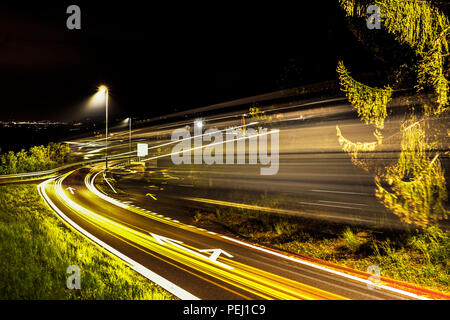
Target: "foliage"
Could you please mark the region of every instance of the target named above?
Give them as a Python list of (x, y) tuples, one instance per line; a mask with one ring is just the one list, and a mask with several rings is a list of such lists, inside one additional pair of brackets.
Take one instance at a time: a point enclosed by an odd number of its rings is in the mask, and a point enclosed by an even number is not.
[[(0, 187), (0, 299), (174, 299), (171, 295), (159, 287), (151, 283), (127, 267), (125, 263), (100, 249), (77, 233), (72, 232), (57, 218), (40, 197), (34, 185), (11, 185)], [(81, 290), (70, 290), (66, 288), (66, 282), (68, 275), (66, 271), (69, 265), (78, 265), (81, 270)]]
[(365, 10), (369, 4), (374, 4), (380, 7), (381, 14), (383, 23), (383, 27), (388, 33), (392, 34), (399, 43), (408, 45), (413, 49), (419, 61), (417, 68), (418, 72), (417, 89), (423, 89), (425, 86), (432, 87), (437, 97), (437, 104), (432, 113), (439, 114), (445, 111), (448, 104), (448, 82), (444, 75), (446, 67), (444, 58), (449, 54), (449, 48), (447, 38), (450, 32), (450, 24), (448, 18), (437, 8), (430, 1), (418, 0), (412, 0), (408, 1), (400, 0), (378, 0), (372, 1), (358, 0), (339, 0), (340, 5), (344, 10), (347, 16), (354, 17), (366, 18), (366, 14)]
[[(427, 142), (430, 138), (439, 139), (438, 135), (433, 134), (433, 128), (423, 127), (418, 124), (411, 125), (412, 121), (405, 121), (399, 131), (402, 136), (401, 151), (397, 164), (389, 166), (368, 162), (369, 155), (382, 141), (381, 133), (376, 131), (377, 142), (354, 143), (345, 138), (337, 127), (337, 134), (342, 148), (351, 155), (353, 163), (368, 171), (370, 165), (375, 167), (376, 195), (384, 205), (406, 223), (424, 227), (431, 223), (448, 217), (448, 211), (444, 206), (447, 195), (445, 176), (442, 169), (438, 154), (433, 155), (431, 151), (437, 145), (437, 141)], [(339, 0), (340, 5), (348, 17), (367, 19), (366, 8), (372, 4), (379, 6), (381, 13), (383, 30), (392, 35), (399, 44), (407, 46), (413, 50), (415, 57), (416, 84), (415, 89), (419, 92), (428, 88), (433, 89), (436, 99), (430, 104), (423, 105), (424, 120), (433, 115), (441, 115), (448, 111), (448, 81), (445, 76), (448, 69), (445, 58), (449, 55), (448, 37), (450, 30), (449, 19), (429, 1), (417, 0), (404, 1), (398, 0)], [(337, 69), (342, 90), (346, 92), (347, 98), (358, 111), (358, 116), (368, 124), (374, 124), (379, 130), (383, 129), (386, 116), (386, 108), (394, 91), (389, 86), (384, 89), (372, 88), (358, 82), (352, 78), (342, 62), (339, 62)], [(411, 107), (411, 115), (415, 112)]]
[(345, 92), (348, 99), (353, 106), (357, 111), (360, 118), (365, 121), (366, 124), (374, 124), (377, 128), (384, 129), (384, 120), (387, 116), (386, 107), (392, 96), (392, 90), (389, 86), (383, 89), (372, 88), (361, 83), (353, 79), (348, 71), (341, 60), (338, 64), (337, 70), (340, 80), (341, 90)]
[(249, 115), (250, 115), (252, 119), (257, 120), (261, 122), (268, 122), (272, 121), (272, 117), (271, 116), (267, 116), (264, 111), (263, 111), (256, 105), (252, 107), (250, 107), (249, 111)]
[[(437, 153), (431, 161), (427, 151), (429, 147), (426, 141), (425, 132), (422, 128), (419, 122), (413, 124), (403, 128), (403, 136), (401, 144), (401, 153), (397, 164), (387, 168), (386, 173), (381, 177), (376, 178), (377, 191), (376, 194), (386, 207), (393, 211), (403, 221), (408, 224), (413, 224), (421, 227), (425, 227), (431, 222), (435, 222), (440, 219), (446, 219), (448, 216), (448, 211), (444, 208), (443, 204), (447, 197), (446, 182), (440, 162)], [(392, 192), (388, 192), (381, 184), (381, 179), (387, 182)]]
[(27, 152), (23, 149), (16, 153), (12, 151), (0, 155), (0, 174), (12, 174), (28, 172), (32, 172), (46, 170), (56, 167), (63, 164), (68, 160), (68, 156), (70, 152), (70, 148), (66, 144), (54, 143), (50, 143), (46, 146), (33, 146)]
[(417, 77), (418, 83), (416, 87), (419, 91), (423, 90), (427, 85), (433, 87), (437, 97), (437, 104), (436, 108), (433, 108), (430, 113), (437, 115), (441, 114), (448, 109), (448, 92), (449, 88), (447, 79), (445, 78), (443, 64), (443, 56), (439, 50), (441, 49), (434, 49), (423, 56), (423, 59), (417, 67), (418, 76)]
[(427, 263), (431, 264), (448, 263), (450, 260), (450, 233), (443, 231), (436, 226), (432, 226), (427, 228), (420, 234), (412, 236), (408, 241), (408, 245), (413, 249), (418, 251), (422, 253)]
[(371, 152), (375, 151), (378, 145), (382, 144), (382, 138), (381, 134), (377, 131), (375, 131), (374, 135), (377, 141), (371, 142), (358, 142), (354, 143), (343, 136), (339, 127), (340, 126), (336, 126), (338, 140), (343, 150), (349, 154), (350, 154), (351, 158), (353, 164), (362, 168), (367, 171), (369, 170), (369, 164), (367, 160)]
[(350, 228), (347, 228), (343, 233), (342, 238), (344, 241), (344, 246), (352, 252), (356, 252), (360, 248), (363, 243), (363, 242), (358, 236), (354, 234)]

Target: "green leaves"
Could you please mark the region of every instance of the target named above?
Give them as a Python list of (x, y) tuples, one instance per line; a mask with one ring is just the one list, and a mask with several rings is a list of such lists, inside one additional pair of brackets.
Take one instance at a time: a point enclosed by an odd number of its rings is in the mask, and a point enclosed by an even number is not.
[(67, 145), (58, 143), (49, 143), (48, 147), (42, 146), (34, 146), (30, 148), (28, 152), (23, 149), (16, 153), (10, 151), (6, 154), (0, 155), (0, 174), (13, 174), (18, 173), (40, 171), (50, 169), (62, 164), (67, 161), (67, 157), (70, 152), (70, 149)]
[[(386, 172), (381, 176), (376, 178), (376, 186), (377, 184), (376, 196), (382, 201), (384, 205), (400, 218), (405, 223), (423, 227), (427, 226), (431, 222), (436, 222), (441, 219), (447, 219), (448, 213), (443, 204), (447, 198), (447, 193), (445, 177), (440, 163), (438, 154), (431, 160), (428, 150), (429, 146), (426, 140), (425, 132), (418, 121), (408, 126), (404, 125), (402, 129), (403, 135), (401, 146), (401, 153), (397, 164), (387, 168)], [(393, 190), (389, 193), (388, 188)]]
[[(436, 96), (436, 108), (431, 111), (435, 114), (440, 114), (446, 110), (448, 105), (448, 81), (444, 76), (446, 68), (444, 59), (449, 53), (448, 37), (450, 33), (450, 25), (448, 17), (445, 15), (429, 1), (419, 0), (375, 0), (374, 4), (380, 7), (382, 22), (382, 29), (393, 35), (400, 44), (405, 44), (412, 48), (418, 57), (418, 64), (417, 69), (418, 75), (416, 89), (420, 90), (426, 87), (432, 88)], [(366, 18), (365, 8), (371, 3), (365, 0), (340, 0), (339, 2), (348, 17), (353, 17)]]
[(384, 89), (372, 88), (361, 83), (353, 79), (348, 71), (345, 67), (342, 61), (338, 62), (337, 72), (340, 80), (341, 90), (345, 92), (348, 99), (353, 106), (357, 111), (360, 118), (365, 121), (366, 124), (374, 124), (377, 128), (382, 129), (384, 128), (384, 120), (387, 116), (386, 108), (392, 96), (392, 89), (389, 87), (385, 87)]
[[(432, 127), (421, 126), (413, 117), (403, 123), (399, 133), (402, 135), (399, 159), (395, 165), (388, 166), (384, 163), (375, 163), (370, 161), (370, 153), (375, 150), (377, 143), (354, 143), (344, 138), (337, 127), (337, 134), (342, 148), (351, 155), (353, 163), (367, 170), (371, 167), (375, 167), (376, 195), (384, 205), (404, 222), (421, 227), (448, 217), (448, 211), (444, 206), (447, 195), (445, 176), (439, 160), (439, 155), (431, 152), (437, 144), (438, 137), (432, 135)], [(448, 70), (446, 58), (449, 54), (448, 37), (450, 33), (449, 19), (429, 1), (419, 0), (374, 0), (339, 0), (340, 5), (348, 17), (367, 19), (366, 9), (371, 3), (380, 7), (382, 22), (382, 29), (393, 36), (398, 43), (409, 46), (416, 54), (415, 63), (411, 66), (416, 72), (415, 88), (417, 92), (427, 89), (432, 89), (435, 95), (434, 101), (430, 104), (423, 105), (423, 120), (427, 120), (433, 115), (440, 115), (449, 110), (448, 92), (449, 84), (445, 76)], [(368, 87), (352, 78), (341, 61), (337, 68), (342, 89), (362, 120), (367, 124), (373, 124), (380, 130), (384, 128), (384, 121), (387, 116), (386, 107), (391, 99), (393, 90), (389, 87), (382, 89)], [(430, 137), (435, 138), (434, 142), (428, 142)], [(378, 144), (382, 143), (377, 136)]]

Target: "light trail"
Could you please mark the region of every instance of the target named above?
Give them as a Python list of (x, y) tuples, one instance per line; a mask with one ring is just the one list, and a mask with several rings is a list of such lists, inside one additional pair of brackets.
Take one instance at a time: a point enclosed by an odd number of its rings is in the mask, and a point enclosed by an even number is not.
[(369, 285), (375, 287), (410, 297), (415, 299), (422, 300), (432, 300), (428, 298), (406, 291), (386, 285), (386, 283), (380, 282), (380, 284), (375, 284), (369, 280), (345, 273), (329, 268), (325, 267), (306, 261), (298, 259), (261, 247), (255, 246), (251, 244), (235, 239), (225, 236), (220, 236), (223, 238), (236, 243), (273, 255), (302, 264), (318, 269), (323, 270), (336, 275)]
[[(226, 131), (230, 131), (238, 129), (244, 127), (252, 126), (256, 124), (258, 124), (258, 122), (251, 122), (251, 123), (244, 125), (237, 126), (226, 129), (218, 130), (213, 132), (201, 134), (201, 135), (192, 136), (187, 138), (181, 139), (174, 141), (172, 141), (154, 146), (148, 147), (148, 150), (153, 149), (155, 149), (180, 142), (183, 141), (189, 140), (200, 137), (213, 135), (213, 134)], [(121, 153), (113, 156), (117, 157), (124, 156), (126, 155), (135, 153), (137, 151), (129, 151), (127, 152)], [(102, 149), (97, 149), (89, 152), (87, 153), (91, 153), (94, 151), (98, 151), (106, 148), (100, 148)], [(165, 155), (158, 156), (158, 157), (169, 156), (172, 154), (167, 154)], [(145, 161), (154, 159), (156, 158), (152, 158), (150, 159), (146, 159), (142, 161)], [(252, 135), (252, 137), (256, 136), (258, 135)], [(205, 147), (210, 146), (208, 145), (207, 145), (203, 147)], [(210, 144), (210, 145), (214, 145), (215, 144)], [(233, 140), (236, 141), (238, 140)]]
[[(387, 291), (403, 295), (412, 298), (422, 300), (430, 300), (427, 297), (419, 295), (397, 288), (388, 285), (388, 282), (381, 282), (380, 284), (374, 285), (368, 278), (369, 276), (362, 278), (360, 276), (354, 275), (339, 271), (335, 269), (293, 257), (263, 247), (257, 246), (225, 236), (203, 229), (198, 229), (204, 231), (209, 234), (220, 237), (224, 239), (232, 241), (254, 249), (292, 261), (325, 271), (329, 273), (369, 285), (375, 286), (379, 289), (383, 289)], [(228, 264), (235, 267), (237, 266), (242, 269), (252, 268), (246, 265), (237, 263), (231, 259), (221, 258)], [(95, 176), (90, 182), (90, 189), (97, 190), (96, 193), (100, 194), (108, 201), (116, 202), (118, 201), (101, 193), (94, 187)], [(173, 224), (173, 221), (178, 223), (177, 227), (188, 229), (192, 232), (192, 230), (188, 227), (197, 227), (181, 224), (176, 220), (168, 221), (160, 220), (167, 224)], [(251, 209), (258, 210), (265, 209), (273, 212), (274, 208), (268, 208), (248, 205)], [(222, 204), (222, 201), (210, 200), (207, 203)], [(238, 207), (247, 206), (243, 204), (226, 203), (227, 205), (231, 204)], [(208, 199), (195, 198), (190, 199), (203, 201)], [(141, 214), (139, 210), (135, 210), (132, 211)], [(157, 216), (151, 216), (152, 220)], [(189, 199), (188, 197), (183, 199)]]
[[(330, 220), (335, 220), (352, 222), (357, 221), (364, 221), (368, 223), (372, 223), (373, 221), (368, 219), (334, 215), (330, 214), (322, 214), (318, 217), (317, 214), (303, 211), (287, 209), (279, 208), (266, 207), (241, 203), (226, 201), (210, 199), (194, 197), (179, 197), (179, 198), (192, 201), (223, 206), (231, 207), (250, 210), (272, 213), (284, 214), (296, 216), (302, 216), (316, 218), (326, 218)], [(358, 209), (360, 208), (330, 205), (315, 203), (303, 202), (299, 202), (300, 204), (309, 205), (313, 205), (331, 207), (336, 207), (350, 209)]]
[[(265, 271), (254, 268), (250, 273), (250, 267), (230, 259), (219, 257), (216, 262), (211, 261), (209, 257), (200, 253), (199, 249), (185, 244), (181, 247), (170, 243), (162, 245), (147, 233), (152, 230), (138, 230), (105, 217), (82, 206), (72, 200), (62, 187), (62, 182), (73, 172), (69, 172), (55, 181), (54, 186), (54, 193), (63, 203), (69, 207), (78, 215), (86, 221), (102, 230), (106, 230), (143, 248), (177, 262), (230, 285), (265, 299), (343, 299), (343, 297), (285, 278), (280, 282), (281, 277)], [(221, 266), (225, 261), (227, 265), (233, 264), (230, 270)], [(47, 185), (49, 181), (44, 185), (40, 186), (41, 191)], [(150, 218), (155, 219), (152, 214)], [(121, 203), (121, 207), (126, 206)]]
[(187, 152), (189, 152), (201, 149), (213, 146), (227, 143), (232, 142), (248, 139), (265, 135), (267, 135), (275, 133), (279, 133), (279, 129), (273, 129), (273, 130), (266, 132), (238, 138), (223, 141), (211, 143), (209, 144), (187, 149), (177, 152), (173, 152), (173, 153), (156, 156), (141, 160), (143, 161), (147, 161), (156, 159), (169, 156), (175, 155)]
[(163, 288), (177, 297), (186, 300), (198, 300), (200, 299), (178, 286), (150, 270), (107, 244), (82, 228), (62, 212), (50, 199), (45, 190), (48, 184), (57, 178), (53, 178), (48, 180), (47, 180), (38, 185), (38, 191), (49, 205), (60, 217), (65, 224), (79, 232), (85, 236), (96, 244), (107, 253), (119, 258), (129, 265), (132, 269)]
[(244, 125), (236, 126), (231, 128), (219, 130), (213, 131), (215, 132), (206, 133), (199, 135), (193, 136), (186, 138), (180, 139), (175, 141), (171, 141), (166, 143), (155, 146), (150, 147), (147, 149), (153, 149), (169, 145), (181, 142), (182, 141), (190, 140), (196, 138), (206, 136), (210, 136), (216, 133), (220, 133), (221, 132), (234, 130), (245, 127), (252, 126), (256, 124), (258, 124), (258, 122), (251, 122), (251, 123)]

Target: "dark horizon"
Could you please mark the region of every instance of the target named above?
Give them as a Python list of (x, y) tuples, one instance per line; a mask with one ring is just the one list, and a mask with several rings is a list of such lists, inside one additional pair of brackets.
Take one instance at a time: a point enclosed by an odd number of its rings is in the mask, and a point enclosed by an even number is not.
[[(106, 84), (110, 87), (112, 116), (151, 117), (311, 83), (336, 79), (335, 69), (338, 59), (345, 59), (355, 70), (364, 72), (373, 66), (373, 59), (360, 59), (365, 51), (348, 30), (342, 12), (336, 3), (321, 4), (314, 8), (309, 5), (298, 8), (253, 6), (223, 5), (216, 8), (200, 5), (173, 8), (161, 5), (126, 7), (115, 5), (78, 3), (81, 9), (81, 30), (67, 30), (66, 25), (68, 1), (52, 6), (3, 7), (0, 14), (2, 25), (0, 33), (0, 69), (2, 73), (2, 110), (0, 121), (49, 120), (75, 120), (102, 115), (103, 110), (86, 110), (83, 105), (99, 84)], [(199, 10), (206, 7), (205, 13)]]

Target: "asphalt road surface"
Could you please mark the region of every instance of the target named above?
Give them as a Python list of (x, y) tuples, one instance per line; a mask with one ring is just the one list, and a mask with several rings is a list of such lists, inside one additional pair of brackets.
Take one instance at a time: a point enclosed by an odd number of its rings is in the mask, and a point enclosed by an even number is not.
[[(241, 113), (233, 112), (203, 119), (203, 130), (212, 129), (263, 127), (279, 130), (279, 167), (276, 175), (260, 175), (262, 163), (238, 165), (174, 165), (171, 161), (171, 134), (174, 129), (192, 127), (193, 119), (133, 130), (131, 153), (127, 131), (115, 132), (110, 138), (108, 148), (110, 157), (135, 153), (137, 142), (149, 143), (150, 155), (139, 160), (156, 161), (155, 168), (142, 173), (118, 167), (111, 172), (122, 176), (116, 186), (127, 194), (115, 195), (114, 186), (103, 178), (104, 165), (100, 164), (84, 167), (45, 181), (39, 187), (41, 194), (62, 219), (108, 251), (126, 261), (137, 271), (182, 299), (417, 299), (434, 296), (432, 292), (386, 279), (376, 280), (368, 274), (325, 263), (311, 258), (296, 256), (251, 244), (212, 230), (206, 230), (190, 225), (188, 217), (193, 207), (206, 204), (221, 207), (246, 206), (273, 212), (348, 223), (395, 226), (399, 222), (396, 217), (385, 212), (374, 196), (373, 175), (353, 165), (348, 155), (341, 150), (336, 133), (336, 124), (346, 136), (361, 141), (373, 141), (372, 132), (361, 122), (350, 119), (351, 107), (338, 99), (305, 106), (271, 108), (274, 120), (269, 124), (263, 120), (243, 123)], [(105, 150), (104, 138), (98, 137), (69, 141), (74, 155), (88, 159), (103, 158)], [(282, 200), (282, 205), (275, 208), (251, 201), (263, 194)], [(396, 151), (395, 143), (387, 143), (377, 157), (391, 159)], [(110, 192), (106, 195), (97, 184), (101, 179)], [(396, 126), (396, 119), (389, 125)]]

